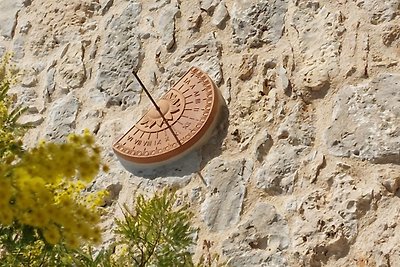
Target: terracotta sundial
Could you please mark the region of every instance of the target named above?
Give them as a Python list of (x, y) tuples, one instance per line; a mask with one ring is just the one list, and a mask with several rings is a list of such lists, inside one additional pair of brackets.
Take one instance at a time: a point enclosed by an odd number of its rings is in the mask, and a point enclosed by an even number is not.
[(157, 101), (153, 99), (135, 73), (137, 79), (152, 101), (153, 105), (137, 123), (113, 144), (113, 150), (123, 165), (128, 169), (144, 167), (156, 167), (173, 161), (183, 156), (205, 142), (209, 137), (213, 130), (217, 121), (223, 101), (218, 90), (211, 79), (204, 72), (197, 68), (192, 67), (168, 92)]

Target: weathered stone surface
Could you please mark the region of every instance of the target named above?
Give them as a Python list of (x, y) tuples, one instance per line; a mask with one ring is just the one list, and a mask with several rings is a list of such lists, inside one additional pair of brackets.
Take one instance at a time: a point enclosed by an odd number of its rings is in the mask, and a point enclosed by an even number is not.
[(21, 81), (21, 85), (24, 87), (33, 87), (37, 85), (38, 81), (37, 75), (38, 75), (37, 71), (34, 69), (28, 69), (30, 70), (26, 70), (24, 73), (23, 79)]
[(225, 25), (224, 24), (229, 17), (229, 14), (226, 6), (224, 2), (223, 1), (219, 3), (215, 10), (214, 15), (213, 13), (212, 23), (218, 27), (222, 27), (221, 28)]
[(140, 87), (137, 83), (133, 81), (132, 74), (132, 70), (137, 70), (139, 66), (142, 55), (140, 41), (136, 33), (133, 28), (137, 27), (141, 11), (141, 4), (137, 3), (129, 3), (122, 13), (122, 14), (114, 18), (107, 29), (106, 38), (101, 56), (100, 64), (96, 79), (96, 87), (101, 91), (105, 92), (114, 99), (113, 103), (126, 107), (140, 101)]
[(281, 38), (284, 25), (284, 15), (287, 10), (287, 0), (270, 0), (261, 2), (257, 1), (243, 0), (235, 1), (233, 9), (232, 22), (234, 42), (240, 46), (247, 45), (251, 47), (258, 47), (270, 43), (276, 43)]
[(86, 70), (83, 61), (83, 54), (84, 49), (82, 43), (70, 43), (65, 46), (61, 55), (56, 77), (59, 86), (68, 92), (72, 89), (78, 88), (82, 86), (86, 79)]
[(100, 0), (99, 2), (101, 6), (101, 13), (102, 15), (106, 14), (111, 7), (114, 3), (114, 0)]
[(162, 13), (160, 16), (158, 24), (158, 30), (162, 37), (162, 43), (166, 48), (168, 50), (172, 49), (175, 43), (175, 18), (178, 13), (179, 9), (177, 5), (172, 4), (162, 9)]
[(22, 115), (18, 122), (22, 124), (28, 124), (35, 127), (39, 126), (44, 120), (43, 115), (39, 114), (24, 114), (26, 115)]
[(273, 145), (273, 141), (271, 136), (268, 132), (267, 130), (262, 130), (255, 138), (255, 140), (253, 146), (253, 151), (254, 157), (258, 160), (256, 161), (262, 162), (264, 161), (266, 156)]
[(400, 37), (400, 25), (399, 27), (396, 23), (395, 25), (388, 25), (384, 28), (382, 36), (382, 41), (386, 46), (390, 46), (394, 43), (397, 44)]
[(247, 54), (243, 55), (241, 64), (239, 67), (240, 75), (239, 73), (239, 78), (243, 80), (247, 80), (251, 78), (252, 75), (257, 64), (257, 55), (254, 55)]
[(161, 9), (167, 5), (171, 3), (171, 0), (157, 0), (153, 3), (152, 3), (149, 9), (149, 11), (156, 11)]
[(84, 42), (89, 43), (94, 30), (97, 29), (96, 24), (93, 24), (93, 18), (97, 13), (100, 8), (98, 1), (84, 0), (77, 3), (73, 1), (63, 2), (60, 1), (49, 3), (45, 1), (38, 1), (29, 7), (32, 13), (38, 12), (42, 16), (30, 16), (29, 20), (32, 26), (26, 35), (29, 39), (29, 52), (38, 57), (54, 56), (54, 53), (63, 48), (69, 43), (80, 42)]
[(19, 11), (23, 5), (23, 1), (21, 0), (3, 0), (1, 1), (0, 2), (0, 35), (7, 38), (11, 38), (14, 36), (14, 32), (17, 22), (17, 15)]
[(356, 240), (359, 233), (359, 229), (358, 220), (373, 208), (374, 190), (365, 185), (361, 186), (357, 185), (351, 176), (344, 174), (337, 174), (332, 177), (332, 185), (328, 194), (320, 190), (316, 190), (303, 197), (298, 206), (299, 217), (295, 219), (292, 225), (291, 232), (293, 236), (293, 245), (298, 252), (303, 262), (306, 266), (320, 266), (325, 264), (331, 259), (337, 260), (347, 256), (352, 245)]
[(298, 158), (304, 148), (291, 146), (286, 142), (279, 141), (269, 152), (265, 158), (262, 166), (258, 170), (254, 177), (255, 177), (256, 186), (272, 195), (279, 194), (291, 193), (298, 176), (297, 172), (300, 165)]
[(358, 0), (356, 5), (367, 10), (370, 18), (370, 23), (374, 24), (378, 24), (389, 21), (393, 20), (399, 14), (398, 10), (399, 2), (398, 0), (389, 0), (382, 2), (384, 1), (370, 0)]
[(21, 86), (23, 87), (17, 87), (12, 89), (10, 93), (14, 94), (18, 97), (17, 100), (15, 104), (23, 107), (27, 107), (28, 108), (27, 112), (30, 113), (36, 113), (38, 112), (38, 108), (36, 106), (36, 102), (39, 98), (37, 93), (36, 92), (33, 88), (28, 88)]
[(25, 21), (27, 22), (23, 22), (21, 23), (19, 32), (22, 34), (27, 34), (31, 28), (32, 26), (32, 25), (30, 21)]
[(195, 3), (191, 3), (191, 8), (186, 15), (184, 12), (183, 17), (184, 15), (187, 19), (186, 24), (186, 29), (192, 31), (198, 31), (200, 27), (202, 20), (201, 12), (200, 8), (200, 4), (197, 2)]
[(90, 109), (83, 112), (81, 117), (80, 117), (78, 121), (82, 123), (77, 123), (77, 128), (80, 129), (87, 129), (91, 132), (93, 133), (97, 133), (100, 127), (101, 122), (104, 118), (104, 114), (99, 105), (97, 108), (95, 105), (93, 109)]
[(386, 168), (388, 169), (383, 169), (379, 170), (376, 176), (377, 181), (384, 186), (387, 191), (394, 194), (399, 190), (400, 186), (400, 173), (397, 172), (395, 168)]
[[(299, 37), (294, 41), (298, 47), (298, 56), (302, 57), (301, 68), (295, 77), (295, 81), (299, 86), (304, 87), (311, 91), (317, 91), (328, 88), (331, 82), (331, 78), (336, 76), (338, 72), (339, 57), (341, 44), (340, 40), (342, 21), (343, 19), (340, 12), (326, 8), (318, 8), (315, 11), (313, 6), (308, 6), (305, 2), (295, 11), (292, 23), (299, 33)], [(314, 41), (319, 39), (319, 43)]]
[(208, 74), (216, 84), (218, 87), (221, 83), (223, 78), (222, 70), (219, 58), (220, 58), (222, 49), (222, 44), (217, 40), (213, 34), (210, 34), (203, 39), (188, 45), (180, 54), (177, 58), (174, 63), (175, 66), (180, 66), (180, 69), (188, 70), (189, 66), (196, 66), (208, 73)]
[(362, 84), (355, 86), (344, 86), (338, 93), (334, 102), (334, 111), (332, 115), (330, 125), (326, 131), (325, 136), (325, 141), (332, 155), (346, 157), (355, 157), (377, 163), (393, 163), (400, 164), (400, 108), (399, 104), (400, 100), (400, 75), (396, 74), (382, 74), (377, 77), (366, 84)]
[(223, 255), (231, 259), (229, 263), (233, 266), (247, 266), (251, 267), (266, 266), (286, 266), (287, 262), (284, 255), (290, 244), (288, 223), (276, 210), (274, 206), (266, 203), (258, 202), (243, 221), (238, 227), (238, 230), (234, 231), (223, 243), (222, 250)]
[(306, 109), (305, 104), (301, 101), (297, 101), (290, 110), (278, 128), (277, 135), (278, 139), (286, 139), (291, 145), (298, 146), (310, 146), (314, 143), (315, 135), (315, 128), (313, 124), (313, 114), (303, 112), (303, 109)]
[(220, 2), (220, 0), (200, 0), (200, 8), (205, 11), (209, 13), (213, 13), (213, 12), (215, 8)]
[(20, 37), (16, 37), (13, 44), (13, 58), (16, 59), (22, 59), (25, 55), (25, 42), (24, 38)]
[(66, 136), (74, 131), (76, 120), (77, 115), (79, 107), (79, 101), (72, 92), (66, 96), (55, 101), (54, 102), (49, 109), (48, 117), (46, 121), (45, 137), (49, 140), (54, 141), (63, 141)]
[(308, 173), (308, 178), (310, 183), (311, 183), (315, 182), (319, 175), (321, 170), (326, 166), (326, 162), (324, 154), (319, 151), (312, 151), (309, 156), (306, 160), (305, 162), (306, 168), (306, 173)]
[(281, 67), (278, 67), (277, 69), (276, 82), (275, 80), (276, 88), (279, 90), (283, 92), (287, 95), (290, 95), (291, 91), (291, 85), (289, 80), (287, 76), (287, 72), (285, 68)]
[(224, 230), (235, 225), (239, 222), (244, 198), (246, 190), (246, 185), (253, 168), (252, 163), (248, 162), (244, 159), (235, 160), (235, 161), (230, 160), (216, 159), (211, 162), (203, 172), (204, 177), (209, 189), (205, 200), (202, 205), (201, 212), (203, 219), (211, 231), (219, 231)]
[(50, 66), (47, 73), (46, 74), (44, 90), (44, 95), (48, 101), (49, 100), (50, 100), (53, 93), (54, 93), (56, 84), (55, 79), (56, 69), (53, 67), (55, 66)]

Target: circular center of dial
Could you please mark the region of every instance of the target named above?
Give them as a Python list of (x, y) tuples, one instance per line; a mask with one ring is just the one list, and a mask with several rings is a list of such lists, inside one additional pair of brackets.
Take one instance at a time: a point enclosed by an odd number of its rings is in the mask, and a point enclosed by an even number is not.
[[(185, 97), (179, 91), (172, 89), (160, 100), (157, 103), (164, 118), (163, 118), (158, 110), (153, 106), (137, 124), (137, 128), (144, 132), (159, 132), (164, 130), (170, 126), (174, 125), (178, 121), (182, 114), (184, 110), (185, 104)], [(165, 119), (168, 123), (163, 120)]]
[[(175, 111), (172, 109), (169, 101), (164, 99), (162, 99), (157, 103), (163, 116), (165, 117), (167, 113), (171, 110), (173, 112)], [(163, 120), (162, 116), (161, 115), (158, 110), (154, 107), (152, 108), (151, 108), (147, 115), (150, 119), (157, 120)]]

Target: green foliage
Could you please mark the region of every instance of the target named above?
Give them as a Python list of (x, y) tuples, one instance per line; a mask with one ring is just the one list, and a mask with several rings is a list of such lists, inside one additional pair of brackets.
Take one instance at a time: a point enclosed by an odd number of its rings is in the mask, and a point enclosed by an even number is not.
[(76, 266), (87, 267), (113, 267), (117, 266), (115, 260), (114, 261), (112, 257), (114, 252), (110, 249), (104, 249), (100, 250), (97, 254), (94, 253), (92, 247), (85, 247), (85, 248), (78, 250), (77, 249), (74, 253), (73, 261)]
[(122, 244), (125, 251), (122, 253), (123, 258), (128, 262), (129, 266), (191, 266), (193, 265), (188, 248), (193, 242), (192, 236), (193, 230), (190, 226), (190, 214), (186, 205), (180, 208), (174, 208), (175, 198), (173, 193), (166, 190), (163, 193), (147, 200), (142, 196), (137, 197), (135, 211), (131, 212), (124, 206), (124, 216), (123, 220), (116, 220), (118, 228), (116, 232), (121, 238), (120, 244)]
[(20, 155), (22, 151), (22, 144), (21, 139), (29, 125), (19, 124), (17, 121), (21, 115), (26, 110), (21, 106), (13, 107), (13, 98), (8, 94), (10, 87), (15, 81), (16, 72), (15, 68), (10, 67), (10, 55), (6, 54), (0, 63), (0, 139), (0, 160), (12, 161), (16, 155)]

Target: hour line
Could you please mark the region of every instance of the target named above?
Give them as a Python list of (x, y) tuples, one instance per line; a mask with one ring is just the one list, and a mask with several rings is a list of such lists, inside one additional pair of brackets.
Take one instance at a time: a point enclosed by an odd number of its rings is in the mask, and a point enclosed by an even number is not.
[(195, 121), (199, 121), (199, 120), (185, 115), (183, 115), (181, 116)]

